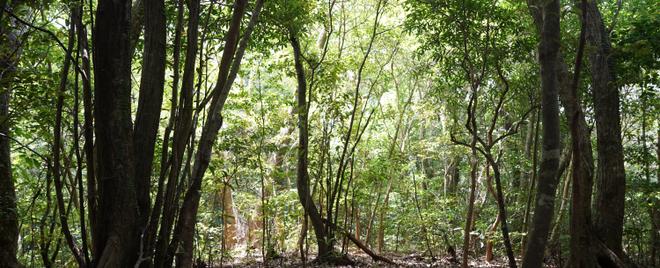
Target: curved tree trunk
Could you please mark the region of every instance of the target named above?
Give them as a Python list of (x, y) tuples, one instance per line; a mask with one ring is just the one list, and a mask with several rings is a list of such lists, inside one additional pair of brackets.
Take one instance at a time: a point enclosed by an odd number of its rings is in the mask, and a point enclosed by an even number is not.
[(332, 249), (326, 238), (325, 226), (317, 208), (311, 196), (309, 183), (308, 164), (308, 116), (306, 112), (307, 102), (306, 96), (307, 88), (305, 73), (303, 65), (300, 45), (298, 40), (298, 36), (294, 33), (289, 33), (289, 37), (294, 53), (294, 59), (297, 81), (297, 107), (298, 117), (299, 139), (297, 159), (297, 186), (299, 198), (303, 208), (311, 221), (316, 237), (318, 249), (318, 256), (319, 260), (331, 254)]

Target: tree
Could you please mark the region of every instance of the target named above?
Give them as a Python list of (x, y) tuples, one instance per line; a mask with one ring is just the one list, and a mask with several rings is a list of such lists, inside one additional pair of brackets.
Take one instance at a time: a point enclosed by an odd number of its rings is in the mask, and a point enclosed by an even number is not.
[(596, 126), (597, 150), (596, 191), (594, 210), (594, 222), (595, 232), (608, 248), (612, 250), (616, 255), (623, 259), (624, 255), (622, 247), (624, 208), (626, 185), (626, 180), (621, 132), (621, 121), (619, 99), (619, 93), (615, 79), (614, 64), (611, 54), (611, 45), (608, 31), (605, 27), (596, 1), (588, 1), (584, 9), (586, 38), (589, 49), (589, 57)]
[(117, 1), (103, 0), (98, 3), (96, 14), (96, 27), (94, 31), (94, 68), (96, 84), (94, 97), (95, 135), (96, 154), (97, 158), (98, 212), (96, 221), (94, 241), (94, 266), (101, 267), (132, 266), (136, 261), (139, 244), (138, 214), (133, 143), (133, 129), (131, 119), (131, 60), (129, 34), (130, 28), (131, 1)]
[(12, 84), (12, 76), (15, 70), (17, 62), (19, 58), (21, 48), (18, 39), (17, 32), (13, 31), (14, 27), (7, 16), (4, 16), (4, 10), (11, 7), (7, 5), (7, 1), (0, 1), (0, 6), (3, 10), (0, 14), (0, 40), (4, 44), (8, 44), (0, 47), (0, 260), (0, 264), (11, 268), (19, 266), (16, 257), (18, 242), (19, 226), (16, 203), (16, 198), (14, 182), (12, 175), (12, 170), (10, 150), (10, 116), (9, 109)]
[(542, 157), (537, 188), (534, 216), (531, 226), (531, 231), (523, 262), (523, 267), (541, 267), (548, 235), (554, 212), (554, 202), (558, 180), (557, 174), (559, 165), (560, 151), (559, 111), (558, 102), (558, 77), (556, 68), (560, 39), (560, 8), (559, 1), (549, 1), (540, 7), (543, 13), (543, 22), (540, 35), (541, 41), (539, 48), (539, 60), (541, 68), (541, 121), (543, 125), (542, 142)]

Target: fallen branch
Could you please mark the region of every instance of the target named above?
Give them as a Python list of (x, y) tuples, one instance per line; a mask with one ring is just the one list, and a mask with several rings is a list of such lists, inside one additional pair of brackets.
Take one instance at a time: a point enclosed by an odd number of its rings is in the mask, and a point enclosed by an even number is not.
[(350, 240), (359, 248), (364, 252), (370, 256), (374, 261), (378, 261), (386, 263), (391, 265), (395, 265), (397, 264), (388, 258), (379, 255), (372, 251), (369, 247), (365, 245), (352, 234), (330, 222), (326, 219), (325, 222), (327, 224), (332, 228), (340, 232)]

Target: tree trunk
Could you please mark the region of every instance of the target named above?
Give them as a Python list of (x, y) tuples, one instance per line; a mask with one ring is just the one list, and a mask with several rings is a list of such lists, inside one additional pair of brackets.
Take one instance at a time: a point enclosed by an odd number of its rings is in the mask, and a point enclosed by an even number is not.
[(587, 1), (585, 8), (585, 19), (586, 41), (590, 48), (589, 53), (590, 70), (591, 76), (597, 139), (597, 153), (596, 188), (594, 210), (594, 221), (595, 233), (604, 243), (610, 249), (620, 258), (624, 256), (622, 245), (625, 192), (626, 186), (619, 106), (619, 94), (615, 79), (614, 64), (610, 51), (611, 47), (608, 33), (605, 27), (596, 1)]
[[(535, 125), (533, 129), (534, 132), (533, 137), (533, 142), (531, 156), (527, 156), (532, 158), (532, 170), (526, 174), (530, 177), (525, 188), (527, 191), (527, 195), (525, 209), (523, 214), (523, 220), (522, 233), (527, 233), (529, 229), (529, 220), (530, 212), (532, 208), (532, 200), (534, 196), (533, 191), (535, 187), (538, 174), (537, 170), (538, 160), (538, 150), (540, 122), (540, 116), (541, 114), (540, 109), (537, 108), (534, 124)], [(522, 237), (521, 242), (521, 255), (524, 255), (527, 239), (527, 234)]]
[(560, 5), (558, 0), (546, 1), (542, 9), (544, 21), (541, 30), (541, 42), (539, 46), (539, 60), (541, 67), (542, 104), (541, 108), (543, 128), (542, 148), (542, 157), (536, 194), (536, 204), (529, 238), (523, 260), (523, 267), (542, 267), (545, 249), (554, 211), (554, 202), (557, 183), (557, 176), (560, 154), (560, 139), (558, 93), (559, 84), (556, 68), (560, 42)]
[(87, 197), (88, 219), (90, 225), (91, 237), (95, 237), (95, 228), (97, 216), (97, 204), (95, 166), (94, 139), (94, 131), (92, 110), (93, 110), (92, 94), (91, 69), (87, 31), (86, 27), (83, 23), (83, 4), (81, 0), (81, 5), (75, 20), (78, 42), (78, 52), (82, 63), (81, 68), (81, 72), (83, 91), (83, 113), (84, 117), (83, 128), (85, 158), (87, 182)]
[[(19, 267), (16, 257), (18, 245), (18, 240), (19, 230), (15, 190), (12, 174), (10, 150), (10, 144), (9, 131), (10, 127), (9, 110), (10, 96), (12, 84), (11, 83), (18, 59), (20, 42), (14, 32), (9, 29), (13, 29), (9, 20), (4, 18), (4, 12), (0, 12), (0, 41), (3, 45), (0, 48), (0, 266), (12, 268)], [(6, 0), (0, 1), (0, 8), (6, 8)]]
[(460, 172), (459, 168), (461, 160), (461, 158), (456, 155), (449, 164), (445, 173), (444, 184), (444, 194), (454, 194), (458, 185), (460, 181)]
[[(58, 209), (59, 214), (58, 216), (60, 223), (62, 232), (66, 240), (68, 246), (77, 263), (81, 267), (85, 267), (86, 264), (82, 256), (70, 231), (66, 214), (61, 171), (62, 170), (60, 153), (63, 147), (62, 142), (62, 126), (63, 108), (71, 60), (68, 56), (65, 56), (63, 66), (60, 75), (59, 85), (57, 90), (55, 122), (53, 129), (53, 145), (52, 149), (53, 159), (53, 175), (55, 184)], [(75, 27), (71, 22), (69, 30), (67, 46), (64, 54), (69, 54), (73, 51), (75, 40)], [(75, 10), (71, 8), (70, 20), (76, 21), (74, 14)], [(65, 170), (69, 169), (65, 165)], [(71, 199), (74, 199), (72, 195)]]
[(297, 34), (290, 31), (289, 37), (294, 53), (294, 60), (297, 82), (297, 108), (298, 117), (299, 139), (297, 158), (297, 185), (298, 195), (303, 208), (310, 219), (316, 236), (318, 251), (318, 260), (328, 257), (331, 253), (332, 249), (326, 236), (325, 227), (322, 219), (316, 206), (313, 201), (310, 191), (308, 168), (308, 129), (307, 101), (306, 97), (307, 89), (307, 82), (305, 76), (305, 72), (302, 61), (302, 54)]
[(232, 19), (226, 36), (225, 45), (221, 59), (218, 80), (213, 90), (210, 108), (207, 115), (207, 120), (203, 128), (191, 174), (191, 187), (186, 191), (183, 204), (181, 208), (173, 242), (173, 249), (180, 241), (184, 253), (177, 257), (177, 267), (191, 267), (193, 263), (194, 234), (197, 212), (201, 195), (200, 191), (203, 176), (210, 162), (213, 144), (222, 125), (221, 112), (234, 80), (239, 70), (241, 61), (248, 44), (252, 32), (258, 20), (263, 1), (257, 1), (256, 5), (242, 38), (238, 45), (241, 21), (247, 5), (247, 0), (236, 0), (233, 9)]
[[(658, 262), (658, 254), (660, 254), (660, 238), (658, 237), (660, 234), (660, 202), (656, 199), (655, 204), (651, 207), (652, 221), (652, 230), (653, 234), (651, 236), (651, 249), (652, 253), (651, 256), (652, 260), (651, 261), (652, 267), (655, 267)], [(656, 156), (656, 165), (660, 166), (660, 126), (658, 126), (657, 131)], [(660, 178), (660, 168), (656, 169), (656, 178)], [(656, 184), (658, 183), (656, 180)]]
[[(169, 172), (164, 194), (163, 198), (162, 217), (157, 241), (155, 247), (155, 255), (154, 259), (155, 267), (159, 268), (169, 266), (173, 257), (168, 247), (177, 207), (176, 208), (177, 201), (176, 194), (180, 189), (177, 190), (182, 163), (186, 146), (191, 136), (193, 105), (193, 95), (195, 64), (197, 56), (197, 50), (199, 19), (199, 0), (187, 1), (187, 6), (189, 11), (184, 68), (181, 84), (180, 99), (177, 108), (172, 145), (172, 152), (170, 157)], [(175, 73), (180, 70), (174, 70)]]
[[(564, 154), (560, 163), (558, 175), (558, 180), (561, 180), (561, 177), (565, 177), (561, 193), (561, 200), (560, 205), (557, 211), (557, 216), (553, 226), (550, 234), (550, 238), (548, 247), (552, 247), (559, 246), (557, 243), (560, 233), (560, 229), (563, 216), (566, 206), (566, 202), (568, 199), (570, 191), (569, 191), (571, 183), (571, 173), (566, 171), (571, 161), (571, 157), (572, 155), (570, 150), (565, 150)], [(566, 176), (563, 175), (565, 171)]]
[(137, 256), (139, 237), (137, 225), (137, 205), (134, 176), (135, 176), (132, 138), (133, 138), (131, 119), (131, 62), (129, 34), (130, 30), (131, 2), (126, 0), (100, 0), (96, 12), (96, 24), (94, 44), (95, 77), (96, 81), (95, 106), (98, 183), (98, 215), (93, 249), (96, 267), (126, 267), (133, 266)]
[[(155, 143), (158, 131), (161, 105), (162, 105), (165, 76), (166, 56), (166, 24), (164, 0), (144, 0), (145, 26), (145, 34), (144, 55), (140, 85), (139, 96), (134, 132), (135, 176), (135, 182), (139, 213), (139, 222), (142, 234), (144, 234), (150, 211), (151, 202), (150, 197), (152, 165), (154, 156)], [(145, 245), (149, 243), (143, 239), (141, 243)]]
[(223, 213), (222, 217), (223, 221), (223, 241), (225, 249), (233, 249), (235, 244), (237, 243), (236, 234), (237, 236), (237, 224), (239, 224), (237, 219), (237, 215), (234, 214), (234, 206), (233, 201), (232, 190), (228, 183), (225, 183), (222, 187), (221, 193), (222, 203), (223, 208), (222, 209)]
[[(474, 214), (474, 205), (476, 197), (476, 190), (478, 171), (478, 158), (476, 146), (477, 144), (477, 132), (473, 130), (471, 137), (471, 141), (470, 145), (471, 149), (470, 168), (470, 191), (464, 231), (463, 248), (463, 253), (461, 265), (462, 268), (468, 268), (468, 263), (471, 231), (473, 226)], [(473, 89), (468, 108), (468, 121), (465, 126), (476, 130), (476, 119), (474, 118), (477, 104), (477, 89)]]

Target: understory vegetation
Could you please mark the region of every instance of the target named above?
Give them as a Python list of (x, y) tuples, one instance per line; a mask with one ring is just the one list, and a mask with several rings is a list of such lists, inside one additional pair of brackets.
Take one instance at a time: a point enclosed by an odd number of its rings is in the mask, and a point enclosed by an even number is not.
[(562, 267), (658, 267), (660, 263), (660, 95), (660, 0), (354, 0), (0, 0), (0, 229), (0, 267), (183, 267), (355, 265), (359, 266)]

